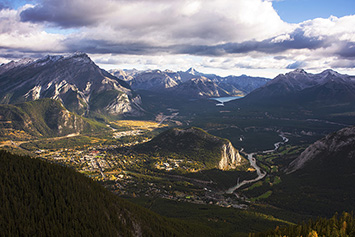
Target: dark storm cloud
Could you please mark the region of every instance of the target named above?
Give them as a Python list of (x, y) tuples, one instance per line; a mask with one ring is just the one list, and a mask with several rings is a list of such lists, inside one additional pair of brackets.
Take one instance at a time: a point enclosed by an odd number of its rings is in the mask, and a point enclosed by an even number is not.
[(322, 39), (314, 38), (306, 36), (302, 30), (298, 29), (291, 34), (289, 39), (279, 41), (275, 40), (278, 38), (272, 38), (262, 41), (247, 41), (240, 43), (228, 43), (219, 45), (211, 46), (202, 45), (198, 46), (195, 45), (191, 46), (175, 46), (174, 49), (176, 53), (180, 53), (200, 55), (213, 56), (221, 56), (227, 54), (244, 54), (252, 52), (259, 52), (269, 54), (281, 53), (291, 49), (308, 49), (312, 50), (327, 47), (331, 45), (330, 41), (327, 39)]
[(102, 14), (104, 14), (107, 9), (103, 7), (94, 7), (88, 4), (86, 8), (82, 8), (85, 4), (81, 5), (80, 4), (81, 8), (76, 7), (76, 2), (71, 0), (54, 0), (42, 0), (40, 3), (31, 8), (29, 8), (21, 12), (20, 17), (21, 17), (21, 21), (26, 22), (40, 23), (45, 22), (58, 26), (65, 28), (88, 26), (95, 24), (99, 19)]
[(89, 18), (84, 18), (72, 16), (73, 17), (68, 17), (67, 15), (63, 15), (59, 13), (54, 13), (53, 15), (53, 10), (50, 10), (39, 7), (34, 7), (21, 12), (20, 16), (22, 21), (26, 22), (26, 21), (35, 23), (42, 22), (48, 22), (53, 23), (64, 28), (78, 27), (88, 25), (93, 23), (93, 21)]
[(2, 58), (5, 58), (9, 60), (14, 60), (16, 61), (25, 57), (30, 58), (40, 58), (45, 56), (48, 55), (48, 52), (34, 52), (29, 50), (23, 51), (17, 51), (12, 49), (8, 49), (1, 47), (0, 48), (0, 54)]
[(97, 40), (83, 39), (79, 41), (74, 39), (70, 40), (67, 40), (65, 43), (69, 51), (73, 52), (74, 51), (79, 51), (94, 54), (107, 54), (105, 53), (114, 54), (122, 54), (141, 55), (145, 55), (164, 52), (165, 48), (161, 47), (156, 47), (152, 46), (142, 43), (129, 43), (119, 44), (102, 40)]
[(337, 54), (343, 58), (355, 58), (355, 42), (345, 42), (347, 43), (343, 43), (341, 48), (338, 52)]
[[(285, 40), (280, 40), (276, 37), (261, 41), (247, 41), (239, 43), (230, 43), (215, 45), (172, 45), (163, 47), (155, 45), (155, 46), (145, 43), (138, 42), (126, 43), (118, 43), (102, 40), (80, 39), (74, 39), (66, 40), (65, 44), (69, 51), (81, 51), (90, 53), (105, 54), (103, 53), (123, 54), (144, 55), (165, 53), (170, 54), (184, 54), (204, 56), (221, 56), (235, 54), (247, 54), (253, 52), (265, 53), (270, 55), (275, 54), (282, 53), (288, 50), (308, 49), (313, 50), (330, 47), (334, 44), (334, 40), (329, 37), (318, 38), (314, 38), (306, 36), (303, 31), (298, 29), (292, 33)], [(337, 44), (341, 45), (337, 53), (340, 57), (355, 57), (355, 44), (347, 42), (339, 42), (338, 40)], [(282, 56), (277, 56), (278, 61), (286, 58)], [(297, 61), (296, 64), (290, 64), (289, 67), (293, 68), (297, 66)]]

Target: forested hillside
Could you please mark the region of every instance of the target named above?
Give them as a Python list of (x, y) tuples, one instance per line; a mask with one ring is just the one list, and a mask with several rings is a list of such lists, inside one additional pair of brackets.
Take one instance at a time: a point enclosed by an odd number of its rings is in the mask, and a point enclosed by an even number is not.
[(250, 235), (253, 236), (258, 237), (271, 236), (307, 236), (311, 237), (324, 236), (339, 236), (343, 237), (348, 236), (355, 236), (355, 220), (353, 214), (345, 212), (339, 217), (335, 214), (331, 219), (319, 218), (316, 220), (311, 220), (306, 223), (298, 224), (300, 225), (294, 225), (286, 227), (277, 227), (273, 230), (268, 231), (263, 233), (255, 234)]
[(0, 104), (0, 137), (5, 139), (20, 140), (32, 138), (62, 136), (72, 133), (91, 132), (105, 129), (105, 126), (97, 122), (79, 116), (74, 113), (68, 111), (59, 101), (47, 98), (34, 101), (8, 105)]
[(213, 230), (206, 228), (193, 227), (187, 223), (165, 218), (117, 197), (105, 189), (99, 184), (69, 168), (46, 162), (33, 158), (13, 155), (4, 151), (0, 151), (0, 234), (6, 236), (136, 236), (194, 236), (198, 235), (209, 236), (213, 235)]

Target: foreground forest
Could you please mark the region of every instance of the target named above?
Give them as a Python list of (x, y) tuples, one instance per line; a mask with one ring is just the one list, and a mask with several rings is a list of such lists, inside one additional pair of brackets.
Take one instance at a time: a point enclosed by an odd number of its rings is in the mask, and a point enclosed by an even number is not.
[[(99, 184), (69, 168), (54, 164), (34, 158), (14, 155), (4, 151), (0, 151), (0, 189), (2, 194), (0, 198), (0, 231), (5, 236), (79, 236), (200, 236), (219, 236), (218, 232), (205, 225), (192, 224), (184, 221), (163, 217), (118, 197), (104, 188)], [(283, 224), (271, 230), (259, 233), (250, 233), (249, 236), (355, 236), (355, 220), (353, 214), (344, 212), (340, 217), (336, 213), (331, 219), (319, 218), (315, 220), (309, 220), (297, 225), (292, 224), (287, 226)], [(235, 233), (237, 237), (242, 233)]]
[(166, 218), (119, 198), (104, 188), (99, 184), (72, 169), (33, 158), (14, 155), (4, 151), (0, 151), (0, 229), (1, 235), (8, 236), (187, 236), (191, 235), (214, 236), (214, 231), (206, 227), (193, 226), (185, 222)]
[(331, 219), (319, 218), (316, 220), (310, 220), (301, 224), (288, 226), (289, 227), (281, 227), (277, 226), (274, 230), (270, 230), (263, 233), (249, 235), (254, 237), (275, 236), (307, 236), (311, 237), (324, 236), (338, 236), (342, 237), (349, 236), (355, 236), (355, 220), (353, 214), (351, 213), (344, 212), (340, 217), (336, 213)]

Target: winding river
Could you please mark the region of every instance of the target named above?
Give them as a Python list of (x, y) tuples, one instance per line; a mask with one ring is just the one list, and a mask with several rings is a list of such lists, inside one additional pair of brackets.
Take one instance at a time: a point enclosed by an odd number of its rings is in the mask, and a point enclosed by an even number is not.
[[(247, 184), (253, 183), (258, 181), (264, 178), (267, 174), (264, 170), (263, 172), (260, 167), (256, 164), (256, 160), (254, 156), (254, 155), (258, 152), (254, 153), (247, 154), (247, 156), (251, 166), (255, 169), (257, 173), (257, 177), (255, 179), (249, 180), (244, 180), (236, 185), (230, 188), (226, 191), (227, 194), (231, 194), (238, 189), (243, 186)], [(276, 151), (280, 146), (281, 145), (288, 142), (289, 141), (288, 137), (287, 139), (282, 133), (278, 135), (282, 138), (282, 141), (278, 142), (274, 144), (274, 149), (272, 150), (262, 151), (262, 153), (270, 153)]]

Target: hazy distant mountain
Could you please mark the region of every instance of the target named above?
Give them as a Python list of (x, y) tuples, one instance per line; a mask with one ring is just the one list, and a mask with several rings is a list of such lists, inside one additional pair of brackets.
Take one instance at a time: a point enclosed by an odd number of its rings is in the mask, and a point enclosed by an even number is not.
[(265, 85), (268, 82), (272, 80), (268, 78), (258, 77), (253, 77), (245, 75), (240, 75), (242, 76), (234, 76), (220, 77), (216, 79), (219, 81), (219, 86), (223, 88), (229, 88), (233, 87), (236, 90), (241, 91), (245, 94), (248, 94), (256, 89), (261, 87)]
[(244, 100), (254, 102), (275, 104), (298, 103), (304, 103), (318, 101), (333, 103), (340, 102), (349, 102), (355, 100), (355, 77), (340, 74), (332, 70), (326, 70), (318, 74), (310, 74), (301, 69), (298, 69), (289, 73), (279, 75), (268, 83), (249, 94)]
[(182, 82), (186, 82), (190, 80), (195, 78), (199, 78), (203, 77), (211, 79), (212, 78), (207, 77), (207, 75), (199, 72), (197, 71), (193, 68), (190, 68), (186, 71), (178, 71), (177, 73), (180, 75), (181, 79)]
[(133, 92), (127, 83), (113, 76), (109, 73), (99, 68), (86, 54), (81, 53), (77, 53), (67, 56), (47, 56), (38, 60), (28, 59), (24, 59), (17, 62), (12, 62), (0, 66), (0, 103), (7, 104), (36, 100), (42, 98), (52, 98), (61, 101), (66, 108), (81, 115), (87, 115), (98, 112), (114, 115), (125, 114), (139, 114), (143, 111), (140, 107), (140, 97)]
[[(243, 94), (242, 92), (238, 91), (232, 91), (234, 90), (229, 91), (225, 90), (222, 88), (215, 82), (207, 78), (203, 77), (198, 77), (200, 78), (195, 78), (188, 81), (180, 84), (170, 89), (171, 93), (177, 95), (182, 95), (186, 97), (194, 98), (203, 97), (218, 97), (233, 96), (238, 95), (242, 96)], [(238, 93), (233, 93), (235, 92), (240, 92)]]
[(245, 75), (239, 76), (234, 76), (222, 77), (212, 74), (205, 74), (197, 71), (193, 68), (191, 68), (186, 71), (181, 71), (175, 72), (168, 70), (163, 71), (159, 70), (138, 71), (110, 70), (111, 73), (121, 79), (126, 81), (134, 90), (145, 90), (163, 93), (169, 93), (169, 95), (182, 96), (190, 98), (205, 97), (237, 96), (243, 96), (260, 87), (267, 83), (270, 79), (258, 77), (250, 77)]
[(129, 81), (129, 82), (133, 89), (138, 90), (145, 90), (160, 91), (160, 90), (169, 88), (177, 86), (180, 80), (177, 75), (172, 75), (165, 71), (165, 72), (158, 70), (154, 70), (150, 71), (145, 71), (141, 73), (135, 75), (132, 80)]

